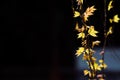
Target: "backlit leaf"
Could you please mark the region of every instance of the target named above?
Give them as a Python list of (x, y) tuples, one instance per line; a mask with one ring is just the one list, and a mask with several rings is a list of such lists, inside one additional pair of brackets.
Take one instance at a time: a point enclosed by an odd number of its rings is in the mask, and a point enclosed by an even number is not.
[(118, 23), (120, 19), (117, 14), (113, 17), (113, 21), (116, 23)]
[(92, 7), (88, 7), (84, 13), (84, 20), (85, 22), (88, 21), (88, 17), (92, 15), (93, 15), (93, 13), (96, 9), (95, 10), (94, 6), (90, 6)]
[(102, 68), (107, 68), (107, 66), (104, 62), (103, 64), (98, 65)]
[(85, 38), (85, 33), (82, 32), (78, 34), (78, 38)]
[(95, 26), (91, 26), (88, 31), (89, 35), (94, 36), (92, 37), (97, 37), (96, 33), (97, 33), (99, 32), (95, 30), (94, 27)]
[(84, 70), (84, 74), (85, 76), (89, 74), (90, 71), (86, 70)]
[(74, 18), (81, 16), (79, 15), (81, 14), (77, 11), (75, 11), (74, 14)]
[(118, 14), (117, 14), (115, 15), (114, 15), (113, 19), (109, 19), (110, 23), (114, 22), (117, 23), (119, 22), (120, 18), (119, 19)]
[(99, 63), (102, 63), (105, 62), (101, 59), (100, 58)]
[(76, 52), (76, 56), (80, 56), (84, 51), (84, 47), (79, 47), (79, 48)]
[(113, 1), (111, 0), (108, 5), (108, 11), (112, 10), (110, 9), (114, 7), (112, 5)]

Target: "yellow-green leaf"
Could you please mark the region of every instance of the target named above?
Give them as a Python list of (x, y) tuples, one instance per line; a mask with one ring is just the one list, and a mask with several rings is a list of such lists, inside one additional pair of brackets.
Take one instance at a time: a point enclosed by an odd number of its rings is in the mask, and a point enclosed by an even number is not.
[(113, 17), (113, 21), (116, 23), (118, 23), (120, 19), (117, 14)]
[(102, 63), (105, 62), (101, 59), (100, 58), (99, 63)]
[(86, 70), (84, 70), (84, 74), (85, 76), (89, 74), (90, 71)]
[(93, 14), (96, 9), (96, 8), (93, 7), (95, 6), (90, 6), (92, 7), (88, 7), (84, 13), (84, 20), (85, 22), (88, 21), (88, 17), (92, 15), (93, 15)]
[(108, 11), (112, 10), (110, 9), (114, 7), (112, 5), (113, 1), (111, 0), (108, 5)]
[(107, 68), (107, 66), (105, 63), (103, 64), (98, 65), (102, 68)]
[(80, 13), (77, 11), (75, 11), (74, 14), (74, 18), (78, 17), (79, 15), (80, 17)]
[(109, 19), (110, 23), (114, 22), (113, 21), (113, 19)]
[(112, 27), (113, 26), (109, 27), (109, 29), (107, 33), (107, 37), (108, 35), (113, 33)]
[(76, 56), (80, 56), (84, 51), (84, 47), (79, 47), (79, 48), (76, 52)]
[(82, 32), (78, 34), (78, 38), (85, 38), (85, 33)]
[(91, 26), (88, 31), (89, 35), (94, 36), (92, 37), (97, 37), (96, 33), (97, 33), (99, 32), (95, 30), (94, 27), (95, 26)]

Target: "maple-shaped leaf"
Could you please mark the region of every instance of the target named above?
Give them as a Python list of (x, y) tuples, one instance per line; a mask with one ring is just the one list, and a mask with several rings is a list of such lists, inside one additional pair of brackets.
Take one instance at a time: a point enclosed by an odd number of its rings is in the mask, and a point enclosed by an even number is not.
[(114, 22), (117, 23), (119, 22), (120, 18), (119, 19), (118, 14), (117, 14), (115, 15), (114, 15), (113, 19), (109, 19), (110, 23)]
[(112, 10), (110, 9), (114, 7), (112, 5), (113, 1), (111, 0), (108, 5), (108, 11)]
[(90, 26), (89, 30), (88, 31), (89, 35), (94, 36), (92, 37), (97, 37), (96, 33), (97, 33), (99, 32), (95, 30), (94, 27), (95, 26)]
[(118, 23), (120, 19), (117, 14), (113, 17), (113, 21), (116, 23)]
[(94, 62), (93, 65), (90, 66), (93, 71), (95, 68), (96, 72), (98, 69), (100, 72), (101, 68), (98, 64), (99, 63)]
[(81, 16), (79, 15), (81, 14), (77, 11), (75, 11), (74, 14), (74, 18)]
[(85, 38), (85, 34), (86, 33), (82, 32), (78, 34), (78, 38), (83, 38), (81, 39)]
[(84, 52), (84, 47), (80, 47), (78, 48), (80, 49), (76, 50), (76, 54), (74, 55), (79, 56)]
[(85, 22), (88, 21), (88, 17), (92, 15), (93, 15), (93, 13), (96, 9), (95, 10), (94, 6), (90, 6), (92, 7), (88, 7), (84, 13), (84, 20)]

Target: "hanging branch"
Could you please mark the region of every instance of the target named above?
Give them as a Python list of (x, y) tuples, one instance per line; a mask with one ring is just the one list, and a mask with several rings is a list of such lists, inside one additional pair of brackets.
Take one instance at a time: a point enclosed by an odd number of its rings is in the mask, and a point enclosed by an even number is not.
[[(103, 48), (100, 54), (102, 55), (102, 58), (100, 60), (96, 60), (98, 59), (93, 55), (95, 54), (94, 47), (95, 46), (100, 44), (100, 41), (98, 40), (94, 40), (90, 39), (90, 37), (95, 38), (93, 37), (98, 37), (97, 35), (98, 31), (95, 30), (95, 26), (91, 25), (88, 25), (87, 22), (89, 21), (89, 17), (93, 15), (96, 10), (95, 6), (88, 7), (85, 11), (83, 8), (84, 8), (83, 5), (83, 0), (79, 0), (75, 1), (77, 2), (76, 6), (78, 7), (75, 8), (72, 6), (75, 20), (76, 21), (75, 23), (76, 25), (75, 29), (78, 33), (77, 36), (78, 34), (78, 39), (81, 39), (81, 44), (82, 46), (77, 49), (79, 50), (76, 50), (76, 54), (75, 54), (78, 58), (81, 54), (83, 56), (82, 58), (88, 65), (89, 69), (86, 69), (82, 72), (84, 72), (84, 76), (89, 76), (89, 78), (87, 79), (91, 80), (95, 79), (104, 80), (104, 70), (107, 66), (104, 62), (104, 55), (106, 44), (107, 38), (109, 34), (112, 34), (112, 27), (109, 27), (109, 28), (108, 32), (106, 29), (107, 23), (106, 25), (107, 19), (107, 7), (106, 0), (104, 0), (104, 39)], [(112, 25), (114, 23), (112, 22), (118, 23), (120, 19), (119, 19), (118, 15), (115, 15), (112, 20), (111, 17), (109, 20)], [(109, 11), (113, 8), (112, 4), (113, 0), (111, 0), (108, 5), (108, 11)], [(102, 76), (100, 78), (99, 76), (101, 75), (97, 74), (100, 70), (102, 72)], [(97, 77), (98, 75), (98, 79)]]

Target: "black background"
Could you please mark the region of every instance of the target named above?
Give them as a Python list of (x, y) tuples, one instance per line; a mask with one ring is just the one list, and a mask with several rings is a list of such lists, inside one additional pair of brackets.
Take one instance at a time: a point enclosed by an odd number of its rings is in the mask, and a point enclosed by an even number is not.
[[(2, 74), (1, 80), (8, 80), (12, 79), (17, 80), (47, 80), (45, 79), (54, 80), (75, 80), (75, 59), (74, 61), (75, 55), (74, 57), (75, 50), (78, 46), (76, 38), (76, 32), (74, 31), (71, 4), (72, 3), (68, 0), (64, 0), (54, 1), (56, 0), (48, 1), (47, 0), (41, 1), (35, 0), (31, 1), (23, 0), (2, 0), (4, 1), (0, 1), (0, 63), (1, 71), (0, 69), (1, 76)], [(93, 1), (87, 0), (89, 1), (88, 6), (90, 5), (90, 6), (95, 3), (97, 4), (98, 11), (96, 13), (95, 18), (93, 18), (93, 23), (98, 27), (95, 29), (103, 31), (102, 30), (103, 26), (103, 12), (102, 14), (103, 2), (99, 2), (94, 0)], [(120, 35), (119, 28), (119, 24), (115, 24), (114, 32), (109, 41), (112, 45), (117, 46), (119, 46)], [(118, 9), (116, 5), (115, 13), (119, 13), (119, 7)], [(98, 34), (100, 35), (100, 40), (103, 40), (102, 34)], [(114, 12), (111, 13), (114, 14)]]

